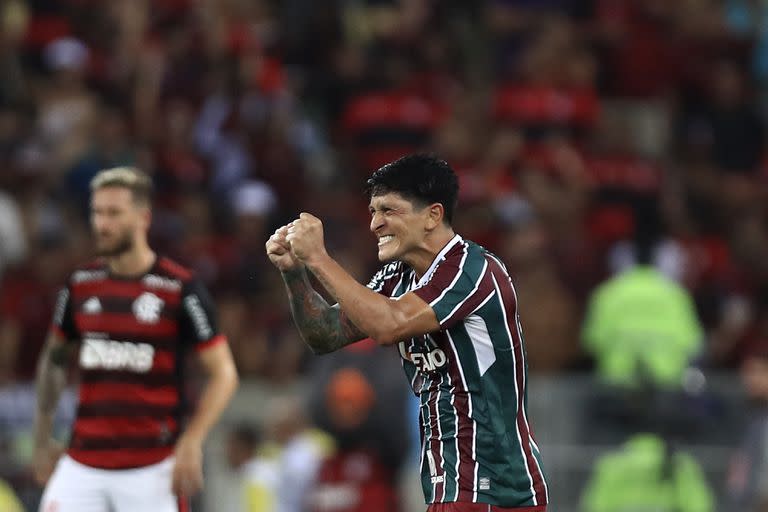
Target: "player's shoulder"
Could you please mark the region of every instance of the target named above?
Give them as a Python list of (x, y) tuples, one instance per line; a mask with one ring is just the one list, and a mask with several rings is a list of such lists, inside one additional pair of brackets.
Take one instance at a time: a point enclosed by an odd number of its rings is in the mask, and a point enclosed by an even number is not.
[(196, 278), (194, 271), (174, 260), (165, 256), (158, 256), (158, 260), (155, 266), (154, 272), (160, 276), (180, 281), (182, 283), (187, 283), (194, 280)]
[(102, 258), (98, 258), (83, 263), (75, 267), (75, 269), (69, 274), (68, 283), (75, 285), (86, 282), (92, 281), (105, 280), (108, 276), (108, 271), (106, 263)]
[(486, 258), (489, 253), (489, 251), (482, 246), (468, 239), (457, 236), (454, 240), (451, 241), (451, 245), (444, 254), (443, 258), (447, 261), (455, 261), (457, 264), (462, 261), (481, 261)]
[(463, 239), (462, 244), (458, 244), (452, 251), (454, 264), (460, 268), (467, 275), (475, 279), (481, 278), (488, 271), (499, 276), (503, 276), (510, 277), (509, 271), (506, 265), (500, 257), (481, 245), (467, 239)]

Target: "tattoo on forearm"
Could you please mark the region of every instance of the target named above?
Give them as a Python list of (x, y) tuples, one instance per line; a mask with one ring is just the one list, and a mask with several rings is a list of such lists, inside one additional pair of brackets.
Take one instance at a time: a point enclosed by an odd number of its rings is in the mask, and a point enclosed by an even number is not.
[(317, 355), (332, 352), (366, 337), (346, 316), (342, 315), (339, 308), (328, 304), (319, 293), (313, 289), (304, 270), (283, 273), (283, 278), (286, 284), (292, 312), (294, 320), (304, 340)]

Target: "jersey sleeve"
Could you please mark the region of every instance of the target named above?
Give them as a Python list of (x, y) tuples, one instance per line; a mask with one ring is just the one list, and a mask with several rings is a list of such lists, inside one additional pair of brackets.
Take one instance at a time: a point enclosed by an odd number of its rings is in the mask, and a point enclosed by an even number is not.
[(488, 264), (483, 254), (465, 247), (464, 251), (456, 251), (438, 265), (427, 281), (418, 285), (413, 291), (418, 296), (430, 305), (434, 311), (441, 328), (449, 328), (465, 318), (474, 311), (479, 304), (492, 293), (494, 289), (488, 270)]
[(218, 327), (214, 302), (205, 286), (198, 278), (194, 278), (183, 285), (181, 302), (180, 333), (182, 343), (193, 347), (197, 350), (201, 350), (222, 342), (226, 342), (226, 337), (220, 332)]
[(68, 284), (58, 291), (52, 321), (50, 328), (68, 341), (73, 341), (79, 338), (79, 334), (74, 319), (71, 289)]

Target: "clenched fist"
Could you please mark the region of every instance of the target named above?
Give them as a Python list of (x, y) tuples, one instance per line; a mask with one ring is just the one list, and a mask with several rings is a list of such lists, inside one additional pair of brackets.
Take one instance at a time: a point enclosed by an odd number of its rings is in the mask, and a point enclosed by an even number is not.
[(280, 271), (285, 272), (293, 270), (301, 267), (302, 263), (292, 254), (290, 245), (286, 239), (288, 232), (289, 226), (285, 225), (277, 229), (274, 234), (270, 237), (266, 243), (266, 251), (270, 260)]
[(301, 213), (299, 218), (291, 222), (288, 226), (286, 240), (290, 246), (291, 252), (296, 259), (305, 264), (311, 265), (311, 262), (315, 259), (326, 255), (326, 249), (324, 244), (323, 227), (322, 222), (316, 217), (308, 213)]

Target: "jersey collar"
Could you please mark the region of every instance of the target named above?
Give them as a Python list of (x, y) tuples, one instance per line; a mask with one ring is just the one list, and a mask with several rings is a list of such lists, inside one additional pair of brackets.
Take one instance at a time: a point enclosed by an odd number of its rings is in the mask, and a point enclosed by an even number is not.
[(420, 287), (424, 285), (430, 280), (432, 275), (439, 264), (443, 260), (448, 252), (455, 246), (463, 241), (463, 239), (459, 234), (455, 234), (453, 238), (449, 241), (437, 255), (428, 269), (420, 279), (416, 287)]

